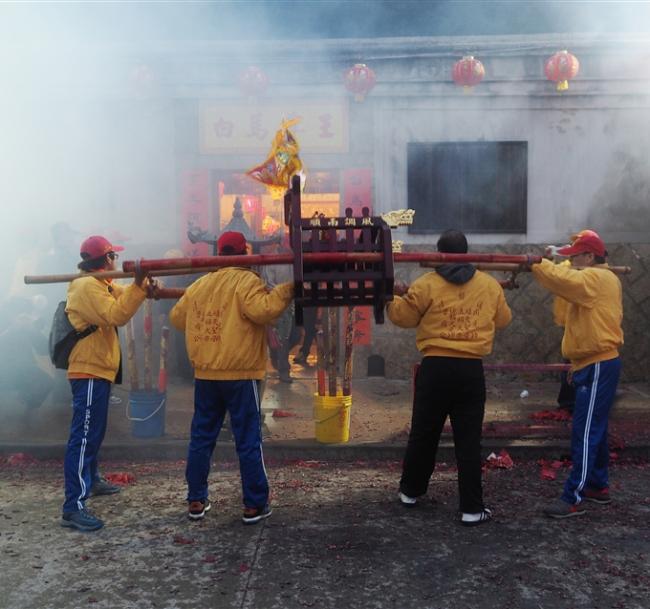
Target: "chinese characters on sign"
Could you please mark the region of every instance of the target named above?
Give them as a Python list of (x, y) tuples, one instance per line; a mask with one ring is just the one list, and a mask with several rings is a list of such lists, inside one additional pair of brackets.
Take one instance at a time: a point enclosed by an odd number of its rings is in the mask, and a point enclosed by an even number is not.
[(285, 104), (279, 103), (254, 106), (231, 103), (205, 102), (200, 107), (200, 146), (202, 154), (224, 154), (235, 151), (265, 152), (278, 125), (284, 119), (301, 117), (300, 123), (291, 129), (299, 141), (302, 149), (309, 152), (348, 152), (348, 100), (336, 100), (325, 104), (292, 102)]

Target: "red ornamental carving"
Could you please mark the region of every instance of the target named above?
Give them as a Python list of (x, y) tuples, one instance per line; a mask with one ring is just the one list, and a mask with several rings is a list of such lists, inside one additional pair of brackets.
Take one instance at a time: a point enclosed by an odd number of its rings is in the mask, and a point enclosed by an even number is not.
[(344, 80), (345, 86), (354, 96), (355, 101), (362, 102), (367, 94), (372, 90), (376, 82), (376, 77), (374, 71), (365, 64), (355, 64), (344, 73)]
[(546, 61), (544, 71), (547, 79), (557, 82), (556, 87), (557, 91), (563, 91), (568, 89), (568, 81), (576, 76), (579, 70), (579, 61), (574, 55), (565, 50), (556, 53)]
[(255, 66), (250, 66), (241, 73), (239, 77), (239, 86), (243, 94), (247, 96), (252, 97), (263, 95), (268, 87), (270, 81), (267, 75), (259, 68)]
[(452, 71), (452, 78), (457, 85), (464, 87), (467, 92), (471, 87), (475, 86), (481, 82), (485, 75), (485, 70), (483, 64), (477, 59), (472, 56), (465, 56), (454, 64)]

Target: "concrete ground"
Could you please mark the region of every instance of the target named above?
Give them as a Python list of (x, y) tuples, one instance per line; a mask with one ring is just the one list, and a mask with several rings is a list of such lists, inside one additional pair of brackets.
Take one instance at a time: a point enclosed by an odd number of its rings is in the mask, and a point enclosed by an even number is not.
[(90, 499), (89, 506), (107, 522), (104, 530), (85, 534), (60, 527), (58, 519), (62, 497), (62, 462), (51, 461), (22, 465), (6, 458), (0, 465), (0, 606), (4, 609), (76, 609), (86, 607), (110, 609), (166, 609), (208, 607), (247, 609), (370, 608), (465, 609), (479, 607), (530, 609), (647, 609), (650, 602), (650, 489), (647, 462), (621, 459), (611, 470), (611, 486), (615, 502), (608, 506), (590, 505), (587, 515), (555, 522), (540, 515), (539, 508), (558, 495), (567, 470), (560, 469), (557, 481), (542, 480), (538, 463), (516, 461), (511, 469), (488, 469), (485, 475), (485, 497), (495, 514), (492, 522), (470, 529), (456, 523), (456, 473), (452, 465), (441, 464), (434, 475), (427, 498), (415, 509), (406, 509), (396, 502), (399, 462), (270, 461), (267, 465), (272, 490), (273, 516), (257, 525), (246, 527), (240, 523), (240, 487), (237, 467), (232, 463), (217, 463), (209, 479), (213, 509), (202, 522), (190, 522), (185, 515), (183, 462), (104, 462), (104, 473), (130, 474), (133, 479), (119, 495)]
[[(316, 383), (314, 369), (293, 365), (294, 383), (280, 383), (275, 372), (270, 368), (263, 401), (265, 451), (278, 457), (313, 458), (401, 458), (410, 425), (412, 390), (410, 382), (376, 377), (353, 379), (350, 440), (347, 445), (324, 445), (316, 442), (313, 408)], [(555, 411), (559, 382), (554, 376), (535, 374), (503, 374), (488, 371), (484, 442), (487, 452), (504, 448), (516, 451), (526, 450), (531, 455), (560, 456), (568, 450), (570, 422), (538, 417), (539, 413)], [(107, 433), (102, 452), (105, 458), (185, 458), (193, 407), (193, 384), (173, 379), (168, 389), (165, 406), (165, 434), (160, 437), (143, 438), (134, 436), (134, 423), (129, 420), (130, 394), (124, 386), (115, 386), (113, 395), (122, 402), (111, 406)], [(62, 457), (68, 434), (70, 415), (69, 388), (63, 376), (58, 389), (39, 410), (29, 412), (13, 395), (0, 394), (0, 454), (23, 452), (46, 458)], [(621, 384), (617, 403), (612, 413), (610, 431), (616, 451), (624, 447), (628, 454), (643, 454), (650, 458), (650, 384)], [(219, 450), (231, 459), (230, 436), (227, 428), (220, 438)], [(443, 437), (443, 451), (452, 444), (448, 427)], [(529, 394), (521, 398), (523, 390)]]

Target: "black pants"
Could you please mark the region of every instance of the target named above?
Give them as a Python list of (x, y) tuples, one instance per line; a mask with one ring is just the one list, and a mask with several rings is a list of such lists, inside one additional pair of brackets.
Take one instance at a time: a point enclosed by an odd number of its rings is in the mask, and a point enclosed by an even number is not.
[(448, 415), (452, 426), (458, 472), (458, 481), (460, 501), (460, 512), (477, 513), (484, 509), (481, 478), (481, 439), (486, 395), (482, 360), (476, 359), (441, 357), (424, 357), (416, 378), (411, 430), (404, 460), (400, 489), (406, 495), (416, 497), (426, 493), (430, 478), (434, 470), (439, 439)]
[(560, 377), (561, 384), (557, 399), (557, 402), (560, 408), (563, 408), (572, 412), (575, 404), (575, 387), (568, 382), (568, 372), (562, 371)]
[(303, 309), (303, 318), (304, 336), (301, 348), (300, 349), (300, 355), (306, 358), (309, 356), (312, 344), (316, 337), (316, 326), (318, 310), (317, 308), (307, 307)]

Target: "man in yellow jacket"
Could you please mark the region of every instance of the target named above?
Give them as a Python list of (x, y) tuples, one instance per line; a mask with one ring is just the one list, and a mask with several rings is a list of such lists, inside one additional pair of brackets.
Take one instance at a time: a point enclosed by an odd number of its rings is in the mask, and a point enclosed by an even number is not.
[[(472, 264), (446, 264), (418, 278), (410, 287), (403, 297), (397, 296), (387, 307), (388, 318), (399, 327), (417, 328), (416, 344), (423, 357), (416, 378), (412, 420), (399, 491), (399, 499), (404, 506), (415, 506), (418, 497), (425, 494), (434, 469), (437, 449), (443, 427), (448, 415), (452, 425), (458, 470), (461, 522), (464, 526), (475, 526), (490, 520), (492, 514), (483, 503), (481, 472), (481, 439), (486, 395), (482, 358), (491, 352), (495, 331), (506, 326), (512, 317), (501, 286), (493, 277), (476, 270)], [(437, 245), (437, 251), (447, 253), (467, 253), (467, 239), (461, 231), (449, 230), (440, 235)], [(396, 293), (403, 290), (398, 286)]]
[[(91, 495), (112, 494), (120, 490), (98, 476), (98, 454), (106, 429), (111, 383), (120, 382), (121, 358), (117, 326), (122, 326), (134, 315), (146, 296), (144, 284), (146, 273), (138, 272), (133, 284), (125, 288), (116, 285), (111, 280), (94, 277), (84, 277), (74, 280), (68, 288), (66, 310), (71, 325), (80, 332), (92, 326), (97, 328), (76, 343), (69, 356), (68, 376), (73, 394), (73, 415), (64, 463), (65, 499), (63, 507), (62, 526), (88, 531), (100, 529), (104, 522), (85, 508), (85, 500)], [(91, 236), (82, 243), (80, 250), (82, 261), (78, 266), (84, 272), (115, 271), (115, 262), (122, 247), (113, 245), (102, 236)]]
[(584, 514), (583, 499), (605, 505), (611, 501), (608, 488), (608, 468), (609, 454), (607, 433), (609, 412), (613, 403), (620, 374), (619, 347), (623, 344), (622, 319), (623, 315), (621, 283), (616, 275), (608, 269), (606, 248), (600, 236), (594, 231), (585, 230), (575, 235), (572, 244), (556, 250), (558, 254), (569, 257), (573, 268), (543, 260), (532, 267), (533, 276), (542, 286), (568, 302), (564, 316), (563, 356), (571, 362), (573, 384), (576, 392), (572, 430), (572, 470), (566, 482), (562, 497), (544, 509), (546, 515), (553, 518), (564, 518)]
[[(192, 284), (170, 313), (171, 323), (186, 334), (186, 348), (195, 373), (194, 411), (186, 470), (188, 517), (193, 520), (202, 519), (211, 506), (208, 496), (208, 478), (213, 450), (226, 413), (229, 412), (240, 465), (244, 507), (242, 521), (246, 524), (254, 524), (270, 515), (269, 488), (262, 453), (261, 422), (259, 387), (265, 376), (267, 363), (266, 325), (278, 317), (289, 305), (293, 296), (293, 282), (282, 283), (269, 291), (258, 274), (248, 268), (231, 266), (209, 273)], [(246, 239), (240, 232), (228, 231), (221, 235), (217, 243), (219, 255), (246, 255)]]

